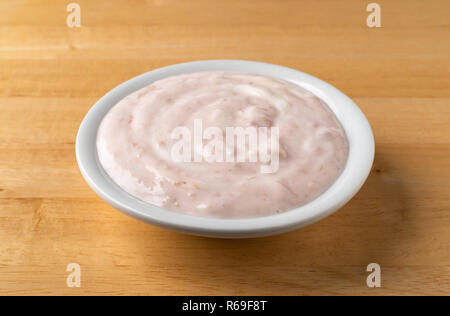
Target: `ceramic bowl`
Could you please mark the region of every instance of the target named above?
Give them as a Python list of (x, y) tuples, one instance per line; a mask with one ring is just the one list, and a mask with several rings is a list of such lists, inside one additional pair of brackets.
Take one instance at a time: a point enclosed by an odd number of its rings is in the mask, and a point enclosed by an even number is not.
[[(355, 103), (343, 93), (329, 84), (317, 78), (299, 71), (281, 66), (258, 62), (234, 60), (208, 60), (179, 64), (151, 71), (134, 78), (116, 87), (100, 99), (88, 112), (79, 129), (76, 142), (76, 154), (79, 167), (83, 176), (92, 189), (104, 200), (116, 209), (145, 222), (180, 232), (210, 237), (233, 238), (257, 237), (278, 234), (300, 228), (318, 221), (337, 211), (355, 195), (364, 183), (371, 169), (374, 157), (374, 138), (369, 124), (365, 116)], [(105, 172), (99, 163), (96, 147), (97, 130), (105, 114), (120, 100), (133, 92), (161, 79), (169, 76), (202, 71), (237, 71), (270, 76), (294, 83), (318, 96), (330, 107), (344, 128), (349, 142), (349, 153), (346, 165), (341, 175), (324, 193), (310, 202), (297, 208), (275, 215), (262, 217), (239, 219), (228, 219), (194, 216), (166, 210), (149, 204), (131, 196), (114, 183)]]

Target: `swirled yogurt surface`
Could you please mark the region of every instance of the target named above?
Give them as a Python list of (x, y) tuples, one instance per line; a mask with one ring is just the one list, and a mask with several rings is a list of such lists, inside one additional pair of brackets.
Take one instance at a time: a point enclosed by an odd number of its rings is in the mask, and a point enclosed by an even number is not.
[[(126, 192), (146, 202), (165, 209), (194, 215), (233, 218), (264, 216), (283, 212), (305, 204), (322, 194), (337, 178), (345, 167), (349, 147), (345, 132), (330, 109), (315, 95), (291, 83), (264, 76), (232, 72), (203, 72), (170, 77), (156, 82), (124, 98), (107, 113), (98, 129), (97, 144), (99, 161), (109, 176)], [(268, 165), (267, 161), (249, 162), (205, 161), (180, 162), (173, 159), (172, 148), (180, 141), (173, 138), (173, 131), (180, 126), (194, 132), (194, 122), (201, 120), (203, 128), (216, 127), (225, 133), (227, 127), (278, 127), (279, 165), (274, 173), (261, 173), (261, 165)], [(204, 144), (208, 144), (208, 139), (203, 139)], [(225, 151), (236, 148), (225, 147)]]

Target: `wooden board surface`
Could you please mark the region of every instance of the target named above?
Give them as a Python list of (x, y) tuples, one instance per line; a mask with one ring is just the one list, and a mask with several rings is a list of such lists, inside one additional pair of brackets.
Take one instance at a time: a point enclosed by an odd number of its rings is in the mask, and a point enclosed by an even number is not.
[[(42, 294), (82, 295), (87, 294), (194, 295), (307, 295), (320, 294), (417, 295), (450, 294), (450, 25), (448, 17), (450, 0), (380, 1), (382, 28), (368, 28), (366, 22), (368, 1), (348, 0), (337, 1), (253, 0), (147, 0), (80, 0), (82, 27), (70, 29), (66, 24), (68, 0), (1, 0), (0, 10), (0, 295)], [(184, 61), (221, 58), (258, 60), (292, 67), (314, 75), (333, 84), (353, 98), (366, 114), (373, 128), (376, 140), (375, 164), (367, 183), (353, 200), (331, 217), (304, 229), (278, 236), (251, 240), (217, 240), (188, 236), (147, 225), (115, 211), (92, 192), (80, 175), (74, 155), (75, 136), (82, 118), (98, 98), (121, 82), (146, 71)], [(366, 265), (379, 262), (382, 270), (382, 288), (369, 289), (366, 284)], [(68, 288), (66, 266), (72, 262), (80, 264), (82, 273), (82, 288)]]

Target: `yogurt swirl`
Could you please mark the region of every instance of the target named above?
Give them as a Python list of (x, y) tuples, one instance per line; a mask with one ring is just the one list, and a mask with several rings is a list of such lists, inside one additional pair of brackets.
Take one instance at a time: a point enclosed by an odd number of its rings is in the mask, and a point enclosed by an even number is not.
[[(233, 218), (264, 216), (286, 211), (309, 202), (324, 192), (336, 179), (345, 167), (349, 147), (345, 132), (330, 109), (315, 95), (291, 83), (264, 76), (232, 72), (203, 72), (170, 77), (156, 82), (125, 97), (106, 114), (98, 130), (97, 143), (99, 161), (107, 173), (123, 190), (144, 201), (162, 208), (194, 215)], [(181, 126), (193, 130), (195, 120), (201, 120), (204, 128), (217, 127), (224, 131), (228, 127), (279, 127), (279, 169), (273, 173), (260, 173), (261, 162), (177, 162), (172, 159), (171, 150), (177, 141), (171, 137), (173, 130)]]

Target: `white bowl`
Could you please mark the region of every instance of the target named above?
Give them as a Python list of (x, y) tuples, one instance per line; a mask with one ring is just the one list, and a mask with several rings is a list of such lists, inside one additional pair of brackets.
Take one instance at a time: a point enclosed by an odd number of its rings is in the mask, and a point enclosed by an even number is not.
[[(123, 83), (106, 94), (88, 112), (81, 125), (76, 139), (76, 153), (78, 164), (82, 174), (92, 189), (103, 199), (117, 209), (140, 220), (159, 226), (185, 233), (213, 237), (234, 238), (257, 237), (277, 234), (300, 228), (313, 223), (333, 213), (340, 208), (356, 194), (365, 181), (371, 169), (374, 156), (374, 139), (369, 123), (357, 105), (347, 96), (326, 82), (307, 74), (285, 67), (257, 62), (233, 60), (208, 60), (175, 65), (148, 72)], [(333, 111), (345, 130), (349, 143), (349, 153), (346, 166), (341, 175), (328, 190), (312, 201), (302, 206), (280, 214), (262, 217), (239, 219), (224, 219), (187, 215), (167, 210), (151, 205), (131, 196), (114, 183), (105, 173), (98, 160), (96, 146), (96, 138), (98, 127), (106, 113), (120, 100), (131, 93), (165, 77), (186, 73), (217, 70), (245, 72), (270, 76), (292, 82), (310, 91), (323, 100)]]

